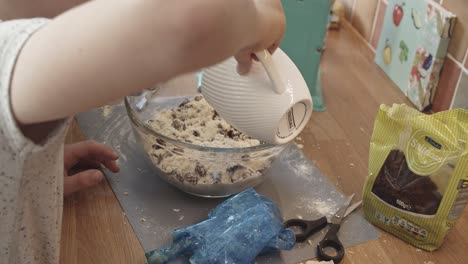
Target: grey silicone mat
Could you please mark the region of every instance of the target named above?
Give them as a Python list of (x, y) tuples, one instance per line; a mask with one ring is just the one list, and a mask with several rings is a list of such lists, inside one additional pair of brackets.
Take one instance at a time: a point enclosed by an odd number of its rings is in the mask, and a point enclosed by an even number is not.
[[(159, 178), (152, 170), (144, 155), (136, 144), (129, 119), (127, 118), (123, 103), (110, 107), (106, 107), (82, 114), (77, 117), (78, 122), (86, 137), (112, 146), (120, 155), (119, 164), (122, 170), (116, 174), (106, 173), (107, 178), (145, 251), (167, 246), (171, 241), (171, 230), (196, 223), (205, 219), (210, 210), (224, 200), (200, 198), (185, 194), (172, 187)], [(335, 188), (305, 156), (298, 148), (291, 144), (281, 155), (267, 172), (269, 178), (256, 189), (260, 193), (267, 196), (276, 202), (281, 209), (285, 219), (301, 217), (312, 220), (324, 215), (331, 216), (346, 199)], [(346, 247), (362, 243), (377, 238), (379, 234), (374, 227), (367, 222), (359, 212), (351, 215), (345, 220), (339, 233), (340, 239)], [(312, 246), (307, 243), (298, 245), (292, 250), (258, 258), (256, 263), (295, 263), (314, 258), (316, 254), (315, 244), (323, 237), (326, 229), (310, 238)]]

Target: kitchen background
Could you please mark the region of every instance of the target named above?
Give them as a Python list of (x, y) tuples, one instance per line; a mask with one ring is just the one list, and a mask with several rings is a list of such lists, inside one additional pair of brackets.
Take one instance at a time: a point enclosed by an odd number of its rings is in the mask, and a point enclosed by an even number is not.
[[(434, 99), (432, 110), (436, 112), (453, 108), (463, 108), (468, 109), (468, 6), (468, 0), (432, 0), (457, 16), (457, 20), (456, 24), (449, 48), (449, 53), (445, 60), (441, 75), (440, 81)], [(375, 53), (380, 35), (385, 14), (387, 8), (395, 8), (392, 6), (388, 6), (388, 0), (336, 0), (341, 2), (345, 8), (345, 17), (348, 23), (355, 29), (368, 45), (369, 48)], [(401, 0), (402, 3), (406, 1)]]

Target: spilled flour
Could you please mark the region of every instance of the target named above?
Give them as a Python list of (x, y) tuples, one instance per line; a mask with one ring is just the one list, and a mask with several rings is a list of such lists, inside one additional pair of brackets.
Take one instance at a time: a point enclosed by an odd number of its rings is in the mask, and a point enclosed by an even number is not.
[(309, 214), (322, 215), (327, 217), (333, 215), (338, 210), (339, 204), (337, 204), (337, 202), (330, 198), (324, 199), (319, 197), (315, 198), (311, 198), (301, 197), (297, 206), (295, 206), (299, 209), (303, 210)]
[(113, 107), (114, 106), (108, 105), (104, 105), (106, 106), (102, 107), (102, 116), (106, 118), (112, 113)]
[(305, 188), (296, 187), (300, 189), (295, 200), (291, 202), (305, 219), (323, 216), (331, 217), (337, 211), (343, 201), (343, 197), (320, 172), (306, 156), (294, 146), (293, 146), (282, 153), (282, 159), (286, 167), (282, 168), (296, 178), (296, 184), (300, 186), (310, 186)]

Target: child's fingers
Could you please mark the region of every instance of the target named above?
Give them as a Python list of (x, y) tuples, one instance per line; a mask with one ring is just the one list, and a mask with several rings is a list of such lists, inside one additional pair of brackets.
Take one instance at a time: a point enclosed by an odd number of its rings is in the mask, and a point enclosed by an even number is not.
[(116, 161), (108, 159), (109, 160), (96, 160), (84, 159), (86, 160), (81, 160), (74, 166), (81, 168), (95, 169), (99, 169), (103, 166), (108, 169), (112, 172), (114, 173), (118, 172), (121, 168), (117, 165)]
[(103, 164), (106, 168), (110, 170), (111, 172), (116, 173), (120, 171), (120, 168), (114, 160), (106, 160), (108, 161), (104, 161)]
[(87, 159), (83, 159), (73, 166), (75, 167), (75, 166), (79, 168), (98, 169), (100, 169), (102, 164), (100, 161)]
[[(253, 60), (259, 61), (258, 60), (254, 54), (250, 51), (243, 51), (236, 54), (235, 58), (238, 62), (237, 71), (240, 75), (244, 75), (248, 73), (250, 71), (252, 63), (252, 59)], [(278, 44), (274, 43), (267, 49), (272, 55), (278, 48)]]
[(249, 52), (241, 52), (235, 56), (236, 59), (238, 63), (237, 70), (240, 75), (244, 75), (248, 73), (250, 70), (252, 63), (252, 54)]
[(268, 49), (268, 51), (271, 53), (269, 54), (274, 54), (274, 53), (278, 48), (279, 47), (278, 44), (275, 43), (271, 45)]
[(76, 168), (85, 169), (101, 169), (102, 167), (103, 166), (109, 170), (114, 173), (120, 172), (120, 168), (115, 160), (105, 160), (101, 161), (93, 160), (81, 160), (70, 169)]
[(64, 178), (64, 195), (66, 196), (78, 191), (94, 186), (100, 183), (104, 179), (102, 172), (98, 170), (92, 169), (94, 170), (87, 170)]
[(65, 146), (64, 153), (64, 157), (65, 167), (67, 170), (74, 166), (82, 160), (91, 160), (96, 161), (103, 162), (107, 160), (117, 160), (118, 158), (117, 154), (109, 147), (105, 145), (98, 143), (94, 141), (84, 141), (81, 142)]

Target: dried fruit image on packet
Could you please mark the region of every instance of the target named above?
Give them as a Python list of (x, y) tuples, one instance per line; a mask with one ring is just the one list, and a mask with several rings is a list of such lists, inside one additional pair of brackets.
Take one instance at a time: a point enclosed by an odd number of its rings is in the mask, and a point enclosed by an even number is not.
[(392, 107), (386, 106), (381, 106), (376, 118), (370, 146), (369, 165), (369, 174), (364, 187), (364, 208), (365, 216), (370, 222), (405, 241), (425, 250), (431, 251), (436, 249), (442, 244), (444, 239), (459, 217), (468, 201), (468, 111), (459, 109), (442, 112), (431, 115), (426, 115), (405, 105), (393, 105)]

